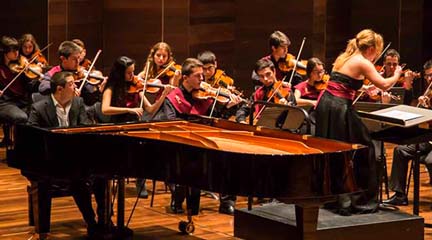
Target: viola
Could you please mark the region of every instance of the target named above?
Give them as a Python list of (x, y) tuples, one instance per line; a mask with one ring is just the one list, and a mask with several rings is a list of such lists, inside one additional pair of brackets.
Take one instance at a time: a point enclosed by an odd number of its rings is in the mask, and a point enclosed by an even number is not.
[(330, 78), (329, 74), (324, 74), (321, 80), (319, 81), (315, 81), (314, 84), (315, 89), (318, 89), (316, 90), (321, 91), (327, 88), (328, 84), (328, 82), (330, 79)]
[(285, 72), (289, 72), (294, 69), (294, 64), (297, 63), (296, 69), (296, 72), (303, 76), (306, 75), (306, 69), (307, 61), (305, 60), (298, 61), (296, 62), (295, 56), (294, 56), (291, 54), (287, 54), (287, 56), (282, 60), (284, 61), (279, 61), (278, 66), (281, 71), (287, 73)]
[[(128, 90), (128, 93), (137, 93), (144, 90), (144, 79), (138, 76), (134, 76), (131, 84)], [(152, 93), (156, 93), (160, 91), (159, 90), (164, 88), (166, 86), (164, 85), (163, 85), (159, 79), (148, 79), (146, 85), (146, 92)]]
[[(22, 71), (23, 71), (27, 78), (32, 79), (39, 79), (43, 78), (42, 69), (39, 65), (35, 63), (31, 63), (29, 64), (28, 60), (24, 56), (20, 56), (18, 60), (18, 61), (11, 62), (8, 66), (10, 70), (14, 73), (18, 73)], [(27, 70), (26, 68), (27, 65)]]
[(284, 99), (288, 102), (287, 98), (289, 97), (291, 92), (289, 88), (283, 86), (284, 82), (282, 81), (276, 81), (273, 85), (271, 90), (267, 92), (267, 99), (269, 100), (272, 98), (274, 98), (274, 103), (281, 104), (281, 100)]

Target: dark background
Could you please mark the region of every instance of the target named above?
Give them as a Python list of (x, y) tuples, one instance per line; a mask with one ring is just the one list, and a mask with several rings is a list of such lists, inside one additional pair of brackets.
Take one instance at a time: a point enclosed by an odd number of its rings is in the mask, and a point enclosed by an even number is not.
[(41, 48), (50, 42), (54, 43), (46, 53), (52, 66), (58, 64), (57, 47), (65, 39), (81, 38), (86, 44), (88, 58), (92, 59), (98, 49), (102, 49), (102, 54), (96, 65), (107, 74), (113, 61), (120, 55), (127, 55), (137, 60), (137, 72), (141, 70), (149, 50), (156, 42), (163, 40), (169, 43), (173, 49), (176, 62), (181, 63), (186, 57), (193, 56), (203, 50), (211, 50), (216, 53), (220, 67), (236, 80), (236, 85), (250, 93), (250, 77), (253, 66), (257, 59), (269, 53), (268, 37), (274, 30), (280, 30), (286, 33), (291, 40), (290, 53), (297, 55), (303, 36), (307, 38), (302, 55), (303, 60), (315, 55), (325, 61), (327, 70), (340, 52), (344, 51), (347, 41), (363, 28), (370, 28), (384, 35), (385, 44), (392, 42), (391, 46), (401, 53), (401, 63), (407, 63), (410, 69), (421, 71), (422, 64), (432, 57), (432, 28), (426, 24), (432, 17), (432, 1), (418, 0), (257, 0), (121, 0), (2, 0), (0, 11), (0, 35), (8, 35), (18, 38), (24, 33), (33, 33)]

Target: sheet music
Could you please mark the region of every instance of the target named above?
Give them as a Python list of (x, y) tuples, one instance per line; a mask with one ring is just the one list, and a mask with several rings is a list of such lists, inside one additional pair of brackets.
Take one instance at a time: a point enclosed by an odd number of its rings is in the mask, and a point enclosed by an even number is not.
[(392, 110), (385, 112), (377, 113), (377, 115), (393, 118), (398, 119), (405, 121), (414, 119), (422, 117), (423, 115), (418, 114), (414, 113), (401, 111), (397, 110)]

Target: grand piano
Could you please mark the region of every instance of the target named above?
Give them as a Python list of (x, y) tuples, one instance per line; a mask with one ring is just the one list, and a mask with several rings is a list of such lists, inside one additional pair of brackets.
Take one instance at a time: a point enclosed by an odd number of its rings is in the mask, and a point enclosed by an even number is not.
[[(276, 198), (281, 201), (296, 204), (297, 227), (303, 239), (316, 239), (315, 235), (319, 206), (324, 202), (333, 200), (336, 193), (332, 190), (327, 166), (337, 159), (349, 159), (356, 150), (364, 147), (342, 142), (241, 124), (219, 119), (198, 118), (185, 121), (155, 122), (70, 128), (45, 129), (24, 125), (17, 125), (14, 147), (8, 152), (8, 165), (21, 170), (22, 174), (54, 179), (66, 179), (84, 177), (94, 174), (104, 176), (109, 179), (115, 179), (127, 177), (138, 177), (180, 184), (215, 192), (252, 197)], [(118, 210), (118, 228), (124, 227), (123, 208)], [(119, 193), (119, 207), (123, 207), (123, 195)], [(352, 172), (347, 164), (347, 173)]]

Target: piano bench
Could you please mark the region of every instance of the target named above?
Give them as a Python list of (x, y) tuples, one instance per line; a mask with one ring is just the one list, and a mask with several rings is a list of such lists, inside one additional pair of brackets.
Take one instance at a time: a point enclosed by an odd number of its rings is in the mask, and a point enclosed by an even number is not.
[(52, 198), (71, 196), (72, 195), (68, 184), (64, 183), (60, 184), (48, 184), (42, 183), (42, 184), (37, 181), (31, 181), (31, 184), (27, 186), (28, 200), (28, 216), (29, 226), (35, 226), (36, 233), (48, 233), (50, 229), (50, 225), (51, 203)]

